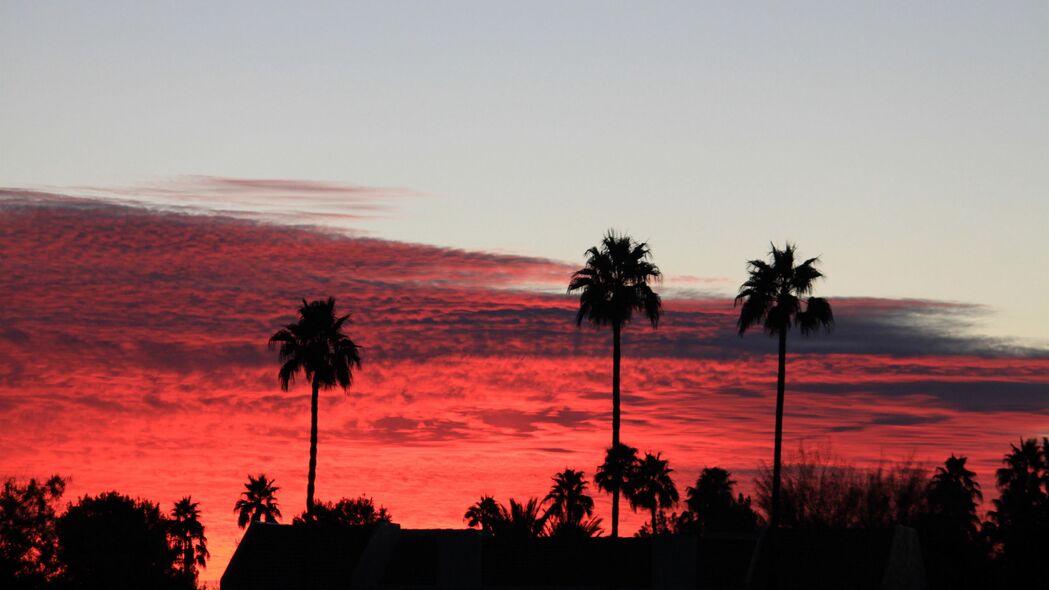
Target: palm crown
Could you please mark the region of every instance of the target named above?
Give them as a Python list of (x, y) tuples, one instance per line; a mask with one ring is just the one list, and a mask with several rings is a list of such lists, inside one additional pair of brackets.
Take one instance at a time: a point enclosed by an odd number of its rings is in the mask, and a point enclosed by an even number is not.
[(309, 382), (327, 389), (337, 386), (348, 388), (352, 382), (352, 369), (359, 369), (361, 364), (360, 349), (343, 331), (343, 326), (349, 321), (349, 315), (335, 316), (335, 300), (330, 297), (326, 300), (318, 300), (307, 303), (304, 299), (300, 308), (298, 321), (288, 325), (274, 334), (269, 341), (270, 347), (279, 347), (279, 361), (281, 365), (278, 375), (281, 388), (287, 391), (296, 374), (302, 371)]
[(256, 477), (248, 475), (248, 481), (245, 485), (245, 491), (241, 493), (243, 497), (236, 502), (234, 511), (239, 513), (238, 526), (243, 529), (249, 522), (260, 521), (271, 523), (275, 522), (282, 516), (276, 500), (276, 493), (280, 488), (274, 485), (276, 480), (270, 481), (263, 473)]
[(592, 498), (587, 492), (588, 485), (583, 472), (567, 468), (562, 472), (558, 473), (552, 478), (554, 483), (543, 502), (551, 502), (546, 514), (558, 521), (571, 524), (578, 524), (582, 522), (584, 517), (593, 515), (594, 502)]
[(174, 538), (176, 545), (182, 556), (182, 565), (183, 573), (187, 575), (195, 575), (195, 566), (204, 567), (210, 555), (206, 545), (207, 540), (204, 533), (204, 527), (200, 520), (199, 503), (193, 502), (188, 495), (175, 504), (171, 514), (172, 519), (170, 529), (170, 535)]
[[(808, 259), (795, 267), (794, 260), (796, 247), (789, 243), (781, 250), (771, 245), (770, 261), (754, 260), (748, 261), (748, 278), (741, 287), (735, 299), (736, 304), (743, 303), (737, 325), (740, 335), (753, 326), (760, 324), (768, 335), (777, 335), (788, 330), (795, 324), (799, 326), (803, 334), (808, 334), (822, 327), (829, 329), (834, 322), (831, 306), (825, 299), (810, 296), (815, 281), (823, 276), (815, 266), (819, 258)], [(802, 298), (807, 296), (806, 304), (802, 307)]]
[(644, 457), (637, 463), (627, 487), (629, 500), (632, 508), (636, 509), (641, 508), (649, 510), (652, 516), (652, 530), (653, 534), (657, 533), (657, 519), (656, 514), (658, 509), (673, 506), (679, 499), (679, 493), (670, 475), (673, 471), (668, 465), (668, 461), (662, 458), (660, 453), (652, 454), (647, 452)]
[(585, 266), (573, 274), (568, 288), (568, 292), (580, 291), (580, 306), (576, 318), (577, 326), (587, 320), (596, 325), (622, 325), (630, 321), (634, 311), (643, 312), (653, 326), (657, 325), (662, 314), (661, 298), (649, 287), (649, 282), (660, 279), (661, 273), (657, 266), (650, 262), (651, 252), (646, 242), (636, 243), (629, 237), (609, 231), (602, 240), (600, 247), (595, 246), (587, 250)]

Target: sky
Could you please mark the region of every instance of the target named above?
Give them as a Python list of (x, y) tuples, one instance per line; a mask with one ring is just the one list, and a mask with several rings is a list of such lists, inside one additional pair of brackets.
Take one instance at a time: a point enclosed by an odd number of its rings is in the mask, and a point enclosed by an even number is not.
[(865, 464), (907, 456), (936, 463), (952, 452), (970, 455), (985, 484), (1010, 440), (1049, 433), (1049, 10), (1045, 3), (526, 3), (82, 3), (5, 2), (0, 7), (0, 337), (0, 474), (68, 474), (73, 496), (110, 488), (168, 503), (190, 492), (201, 499), (214, 557), (205, 579), (217, 579), (239, 535), (230, 509), (247, 472), (265, 471), (279, 481), (286, 516), (302, 511), (308, 417), (303, 390), (280, 393), (264, 340), (292, 317), (299, 298), (333, 296), (353, 317), (367, 360), (350, 394), (332, 393), (322, 405), (319, 496), (372, 494), (408, 526), (461, 526), (461, 513), (480, 494), (543, 495), (551, 474), (567, 465), (592, 472), (607, 437), (608, 335), (575, 327), (566, 278), (610, 226), (647, 241), (666, 276), (667, 319), (657, 331), (633, 325), (626, 338), (624, 440), (669, 456), (684, 488), (709, 464), (730, 467), (745, 487), (770, 451), (774, 343), (759, 335), (735, 336), (732, 298), (750, 260), (788, 239), (819, 260), (839, 324), (831, 335), (793, 345), (786, 448), (808, 440)]

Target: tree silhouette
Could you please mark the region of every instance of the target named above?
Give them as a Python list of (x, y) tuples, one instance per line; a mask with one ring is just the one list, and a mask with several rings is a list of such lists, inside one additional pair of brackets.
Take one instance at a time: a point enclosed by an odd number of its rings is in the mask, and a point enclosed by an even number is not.
[(712, 467), (702, 469), (694, 487), (688, 487), (686, 491), (686, 502), (687, 510), (679, 520), (679, 530), (691, 530), (701, 534), (707, 532), (742, 531), (751, 531), (756, 527), (757, 517), (751, 506), (751, 499), (740, 494), (736, 497), (732, 496), (735, 483), (729, 472), (721, 468)]
[(185, 577), (195, 586), (198, 574), (197, 567), (204, 567), (210, 555), (207, 548), (207, 540), (204, 533), (204, 525), (199, 521), (200, 513), (197, 502), (193, 502), (187, 495), (176, 503), (171, 513), (169, 532), (180, 559), (178, 563), (181, 574)]
[(0, 587), (15, 589), (44, 587), (59, 572), (57, 535), (55, 529), (56, 507), (65, 489), (65, 479), (56, 475), (45, 481), (29, 480), (22, 485), (12, 478), (6, 479), (0, 492)]
[(331, 525), (369, 525), (381, 522), (392, 522), (392, 517), (388, 510), (382, 506), (376, 507), (373, 499), (363, 495), (357, 498), (343, 498), (335, 503), (319, 501), (315, 503), (312, 519), (308, 513), (304, 512), (293, 520), (293, 524), (302, 524), (308, 522), (314, 522)]
[[(568, 287), (568, 293), (580, 291), (576, 322), (579, 327), (586, 320), (596, 326), (611, 326), (613, 335), (612, 416), (612, 448), (620, 444), (620, 390), (621, 330), (631, 320), (634, 311), (642, 312), (655, 328), (662, 314), (662, 304), (659, 295), (652, 290), (649, 283), (660, 279), (661, 271), (650, 261), (651, 253), (647, 243), (634, 242), (629, 236), (618, 235), (610, 229), (600, 244), (587, 250), (585, 266), (574, 273)], [(618, 537), (619, 488), (609, 490), (613, 497), (611, 537)]]
[(498, 538), (506, 539), (519, 542), (524, 541), (542, 536), (546, 525), (547, 518), (545, 514), (541, 514), (542, 505), (537, 498), (530, 498), (521, 504), (512, 497), (509, 501), (509, 508), (500, 507), (501, 516), (494, 524), (494, 535)]
[(598, 488), (613, 495), (613, 527), (612, 538), (616, 537), (618, 533), (617, 499), (619, 493), (632, 479), (638, 463), (637, 449), (621, 443), (606, 450), (606, 455), (603, 464), (599, 466), (595, 474), (594, 481)]
[(480, 500), (469, 508), (464, 515), (464, 520), (468, 520), (468, 527), (480, 527), (483, 532), (491, 534), (503, 516), (500, 506), (492, 496), (483, 495)]
[(662, 459), (660, 453), (654, 454), (646, 453), (632, 471), (631, 476), (626, 484), (627, 496), (633, 509), (643, 508), (650, 511), (652, 533), (657, 535), (661, 532), (657, 518), (657, 511), (671, 507), (676, 504), (679, 499), (679, 493), (670, 475), (673, 471), (668, 465), (668, 460)]
[[(815, 281), (824, 276), (815, 268), (818, 258), (812, 258), (794, 266), (795, 246), (788, 243), (782, 251), (771, 245), (770, 261), (752, 260), (748, 263), (748, 279), (741, 286), (735, 300), (735, 304), (742, 304), (737, 326), (741, 337), (752, 326), (760, 325), (768, 336), (777, 336), (779, 340), (776, 415), (770, 528), (775, 529), (779, 526), (783, 406), (786, 374), (786, 338), (792, 326), (797, 325), (804, 336), (823, 328), (830, 329), (834, 321), (830, 303), (824, 299), (810, 296)], [(803, 307), (801, 299), (808, 296)]]
[(249, 522), (260, 521), (271, 523), (277, 522), (281, 515), (276, 499), (276, 493), (280, 488), (274, 485), (276, 480), (270, 481), (263, 473), (257, 477), (249, 476), (241, 499), (235, 503), (234, 511), (239, 513), (238, 526), (243, 529)]
[(311, 514), (313, 509), (316, 471), (318, 428), (318, 401), (320, 388), (329, 389), (339, 386), (345, 390), (352, 384), (353, 370), (361, 367), (360, 349), (342, 330), (349, 319), (348, 315), (336, 317), (334, 299), (330, 297), (326, 300), (318, 300), (307, 303), (304, 298), (297, 322), (289, 325), (275, 333), (269, 340), (270, 348), (279, 347), (279, 361), (281, 365), (278, 376), (282, 390), (287, 391), (295, 376), (301, 371), (312, 385), (310, 453), (307, 488), (306, 514)]
[(587, 492), (588, 485), (583, 472), (566, 468), (552, 478), (554, 483), (544, 501), (550, 503), (547, 514), (555, 523), (578, 524), (582, 522), (585, 517), (592, 516), (594, 505), (593, 499)]
[(1035, 438), (1021, 440), (1019, 446), (1011, 445), (1011, 450), (1003, 459), (1004, 466), (996, 471), (996, 483), (1001, 496), (993, 501), (994, 509), (989, 512), (990, 524), (986, 527), (991, 538), (1001, 552), (1002, 563), (1009, 585), (1018, 587), (1045, 580), (1045, 558), (1049, 553), (1049, 438), (1043, 438), (1040, 445)]
[(962, 537), (968, 540), (973, 540), (977, 537), (979, 521), (976, 510), (983, 497), (980, 486), (975, 480), (975, 473), (966, 468), (967, 457), (956, 457), (952, 454), (945, 462), (944, 466), (938, 467), (929, 484), (927, 491), (928, 510), (931, 517), (935, 518), (940, 526), (952, 528)]
[(168, 541), (169, 523), (155, 503), (132, 499), (112, 491), (93, 497), (83, 497), (58, 520), (59, 554), (63, 569), (62, 578), (67, 587), (90, 590), (124, 590), (186, 588), (191, 587), (185, 578), (176, 573), (174, 565), (180, 556)]
[(952, 454), (935, 472), (926, 489), (927, 512), (917, 523), (925, 557), (927, 576), (931, 588), (986, 588), (988, 584), (985, 570), (987, 551), (978, 530), (977, 508), (983, 497), (979, 485), (975, 480), (975, 473), (966, 468), (966, 457), (956, 457)]

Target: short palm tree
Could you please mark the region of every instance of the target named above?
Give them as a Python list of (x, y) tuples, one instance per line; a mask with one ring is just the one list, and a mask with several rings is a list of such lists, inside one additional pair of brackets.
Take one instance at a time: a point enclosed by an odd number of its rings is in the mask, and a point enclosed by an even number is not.
[(741, 286), (734, 303), (742, 306), (737, 324), (740, 337), (751, 327), (760, 325), (767, 335), (779, 338), (777, 392), (772, 491), (772, 507), (769, 528), (776, 529), (779, 523), (782, 429), (786, 368), (786, 346), (787, 334), (796, 324), (804, 336), (823, 328), (830, 329), (834, 321), (830, 303), (824, 299), (811, 296), (815, 281), (824, 276), (816, 267), (819, 258), (811, 258), (795, 266), (795, 246), (789, 243), (781, 250), (772, 245), (769, 261), (751, 260), (748, 264), (748, 279)]
[(562, 472), (558, 473), (552, 478), (554, 483), (544, 501), (550, 503), (546, 514), (555, 521), (555, 525), (580, 525), (586, 517), (592, 516), (594, 505), (593, 499), (587, 492), (588, 483), (583, 472), (567, 468)]
[(263, 473), (256, 477), (249, 475), (242, 497), (235, 504), (234, 511), (239, 513), (238, 520), (238, 527), (243, 528), (250, 522), (261, 521), (269, 523), (277, 522), (282, 515), (276, 500), (276, 493), (280, 488), (275, 485), (275, 480), (269, 480)]
[(943, 466), (937, 467), (928, 487), (927, 496), (930, 512), (942, 522), (971, 540), (976, 537), (979, 524), (977, 509), (983, 498), (979, 483), (975, 481), (976, 473), (966, 468), (967, 457), (956, 457), (952, 454), (945, 462)]
[[(605, 236), (600, 245), (587, 249), (585, 266), (574, 273), (568, 287), (568, 293), (579, 291), (579, 308), (576, 318), (577, 325), (581, 326), (585, 320), (596, 326), (611, 326), (613, 338), (612, 405), (612, 448), (620, 445), (620, 390), (621, 334), (623, 327), (630, 322), (635, 311), (641, 312), (656, 328), (662, 313), (662, 303), (659, 295), (652, 290), (650, 283), (661, 279), (660, 269), (650, 261), (651, 252), (646, 242), (638, 243), (628, 236), (620, 235), (611, 230)], [(619, 488), (613, 490), (612, 537), (618, 536)]]
[(547, 515), (542, 513), (542, 504), (538, 499), (533, 497), (524, 502), (519, 502), (511, 497), (509, 501), (509, 509), (500, 506), (501, 518), (495, 523), (494, 534), (500, 538), (521, 541), (541, 537), (546, 527)]
[(463, 519), (467, 521), (469, 527), (480, 527), (483, 532), (491, 534), (494, 530), (502, 516), (501, 508), (495, 499), (489, 495), (484, 495), (473, 505), (466, 512)]
[(207, 540), (204, 533), (204, 527), (200, 520), (199, 504), (192, 501), (190, 497), (186, 496), (176, 503), (171, 513), (171, 521), (169, 531), (181, 561), (181, 573), (195, 583), (197, 576), (197, 567), (204, 567), (210, 555), (207, 548)]
[(637, 449), (624, 444), (619, 444), (606, 450), (605, 462), (599, 466), (595, 474), (594, 481), (598, 488), (613, 494), (613, 526), (611, 536), (614, 538), (618, 536), (618, 494), (621, 490), (625, 490), (633, 478), (638, 462)]
[(673, 471), (668, 465), (668, 461), (662, 458), (660, 453), (655, 454), (648, 453), (639, 461), (633, 472), (633, 476), (627, 484), (628, 498), (633, 509), (643, 508), (650, 511), (651, 518), (652, 534), (658, 534), (657, 510), (669, 508), (676, 504), (679, 499), (679, 493), (670, 475)]
[(307, 490), (306, 513), (312, 514), (315, 487), (318, 431), (318, 401), (320, 388), (329, 389), (339, 386), (345, 390), (352, 384), (353, 370), (361, 367), (360, 348), (342, 331), (349, 318), (348, 314), (337, 318), (335, 311), (335, 300), (330, 297), (326, 300), (316, 300), (308, 303), (304, 299), (300, 308), (298, 321), (276, 332), (269, 340), (270, 348), (279, 347), (279, 361), (281, 365), (278, 374), (281, 389), (287, 391), (295, 376), (301, 371), (312, 385), (310, 451)]

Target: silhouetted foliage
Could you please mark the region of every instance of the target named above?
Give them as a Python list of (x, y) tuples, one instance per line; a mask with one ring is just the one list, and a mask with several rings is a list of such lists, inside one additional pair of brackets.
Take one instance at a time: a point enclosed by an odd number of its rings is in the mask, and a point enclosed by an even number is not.
[(650, 526), (653, 534), (669, 532), (666, 526), (661, 527), (657, 517), (658, 511), (673, 507), (679, 499), (679, 494), (671, 476), (673, 469), (669, 468), (668, 461), (662, 458), (660, 453), (655, 454), (647, 453), (635, 465), (631, 471), (626, 484), (626, 495), (633, 509), (645, 509), (650, 511)]
[(521, 503), (511, 497), (509, 501), (509, 508), (501, 507), (501, 518), (494, 523), (493, 533), (497, 538), (515, 541), (523, 541), (543, 536), (547, 518), (545, 514), (541, 514), (542, 505), (537, 498), (530, 498), (526, 501)]
[(360, 349), (342, 330), (349, 321), (349, 315), (336, 317), (334, 299), (330, 297), (326, 300), (318, 300), (307, 303), (304, 298), (300, 308), (298, 322), (288, 325), (271, 336), (269, 343), (270, 348), (279, 347), (279, 361), (281, 365), (278, 376), (282, 390), (287, 391), (291, 383), (300, 371), (312, 385), (310, 451), (307, 487), (306, 512), (311, 512), (314, 504), (318, 430), (317, 426), (319, 388), (330, 389), (338, 386), (346, 389), (352, 384), (353, 370), (361, 367)]
[(210, 555), (208, 550), (204, 527), (200, 520), (199, 504), (192, 501), (191, 497), (186, 496), (174, 504), (169, 527), (169, 533), (174, 547), (179, 557), (176, 561), (176, 568), (180, 574), (188, 580), (191, 585), (196, 585), (198, 574), (197, 567), (204, 568)]
[(576, 539), (596, 536), (601, 532), (600, 519), (592, 518), (594, 501), (587, 491), (588, 484), (583, 472), (566, 468), (563, 472), (557, 473), (553, 478), (554, 484), (544, 501), (550, 503), (546, 513), (549, 527), (548, 534), (552, 537), (565, 539), (570, 538)]
[[(612, 448), (620, 444), (620, 417), (621, 330), (632, 318), (634, 311), (642, 312), (655, 328), (662, 314), (662, 303), (659, 295), (652, 290), (649, 283), (661, 279), (661, 271), (650, 261), (651, 253), (647, 243), (633, 241), (629, 236), (618, 235), (610, 229), (600, 244), (587, 250), (585, 266), (574, 273), (567, 288), (569, 293), (578, 291), (580, 295), (576, 324), (580, 327), (585, 320), (596, 326), (611, 326), (613, 334), (612, 425)], [(617, 538), (620, 488), (608, 489), (612, 496), (612, 536)]]
[(637, 449), (624, 444), (618, 444), (607, 449), (604, 463), (599, 466), (595, 474), (594, 481), (598, 488), (613, 495), (613, 537), (617, 537), (617, 517), (615, 510), (618, 501), (619, 493), (630, 480), (637, 467), (638, 460), (637, 455)]
[(584, 517), (593, 515), (594, 502), (592, 498), (587, 492), (588, 483), (583, 472), (567, 468), (552, 478), (554, 483), (544, 501), (550, 503), (547, 513), (549, 517), (557, 521), (576, 523), (581, 522)]
[(966, 457), (956, 457), (952, 454), (935, 472), (928, 485), (926, 494), (927, 512), (918, 520), (917, 525), (922, 543), (928, 580), (931, 588), (940, 589), (986, 588), (989, 583), (986, 570), (987, 548), (978, 529), (979, 522), (977, 508), (983, 497), (974, 473), (966, 468)]
[(1004, 466), (996, 471), (996, 483), (1000, 496), (993, 501), (994, 509), (988, 513), (989, 521), (985, 527), (998, 552), (997, 562), (1006, 587), (1031, 587), (1039, 582), (1044, 585), (1049, 576), (1049, 569), (1046, 565), (1049, 554), (1049, 439), (1021, 439), (1019, 446), (1011, 444), (1011, 450), (1003, 459)]
[(65, 490), (65, 480), (56, 475), (43, 482), (32, 479), (22, 484), (13, 478), (5, 479), (0, 497), (0, 587), (14, 589), (41, 588), (58, 573), (58, 542), (55, 526), (56, 513), (55, 508)]
[[(772, 245), (769, 262), (755, 259), (748, 262), (748, 279), (741, 285), (734, 304), (742, 304), (737, 325), (741, 337), (750, 327), (761, 325), (767, 335), (778, 337), (778, 361), (777, 396), (773, 467), (770, 504), (770, 526), (775, 529), (779, 524), (779, 504), (781, 480), (782, 429), (786, 368), (786, 337), (792, 326), (797, 325), (804, 336), (823, 328), (830, 329), (834, 322), (831, 304), (824, 299), (810, 296), (816, 280), (824, 276), (815, 268), (818, 258), (812, 258), (794, 266), (795, 246), (788, 243), (782, 251)], [(803, 308), (801, 299), (808, 296)]]
[(248, 475), (248, 481), (245, 485), (245, 491), (241, 494), (242, 498), (237, 501), (234, 508), (234, 512), (238, 512), (238, 527), (245, 528), (249, 522), (260, 521), (271, 523), (277, 522), (282, 516), (276, 500), (276, 493), (280, 488), (275, 485), (275, 481), (268, 480), (264, 473), (256, 477)]
[(741, 493), (734, 497), (733, 490), (735, 483), (728, 471), (717, 467), (703, 469), (698, 478), (694, 487), (687, 488), (686, 495), (687, 510), (677, 519), (677, 530), (699, 533), (753, 531), (757, 524), (757, 516), (751, 506), (751, 499)]
[[(871, 469), (859, 469), (837, 458), (826, 456), (818, 452), (809, 452), (802, 448), (796, 457), (784, 465), (781, 501), (781, 525), (787, 527), (818, 528), (883, 528), (898, 524), (911, 525), (925, 512), (925, 489), (928, 479), (925, 471), (909, 462), (881, 466)], [(766, 467), (756, 479), (756, 499), (759, 507), (768, 514), (772, 507), (772, 472)]]
[(381, 505), (377, 508), (372, 498), (363, 495), (357, 498), (343, 498), (334, 503), (321, 501), (315, 502), (312, 516), (305, 511), (293, 520), (293, 524), (303, 524), (307, 522), (313, 522), (330, 525), (369, 525), (381, 522), (392, 522), (392, 517), (388, 510)]
[(79, 589), (136, 590), (145, 588), (160, 589), (193, 587), (173, 569), (179, 554), (168, 543), (169, 524), (156, 504), (142, 500), (134, 500), (113, 491), (93, 497), (84, 496), (57, 520), (60, 560), (63, 567), (63, 581), (70, 587)]
[(492, 534), (498, 522), (503, 517), (502, 508), (492, 496), (483, 495), (480, 500), (468, 509), (464, 515), (464, 520), (468, 520), (468, 526), (472, 528), (480, 527), (483, 532)]

